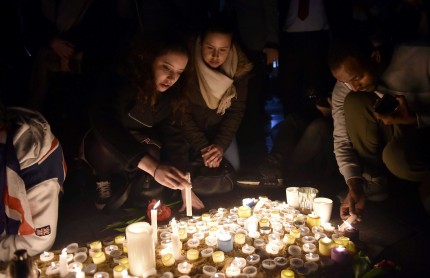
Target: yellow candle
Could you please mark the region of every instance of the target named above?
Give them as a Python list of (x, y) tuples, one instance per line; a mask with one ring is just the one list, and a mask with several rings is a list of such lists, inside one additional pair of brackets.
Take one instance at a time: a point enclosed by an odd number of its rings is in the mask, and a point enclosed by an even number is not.
[(178, 229), (178, 233), (180, 241), (181, 240), (183, 240), (187, 238), (187, 234), (186, 229)]
[(218, 226), (218, 220), (216, 219), (211, 219), (207, 222), (207, 226), (210, 227), (214, 227)]
[(127, 257), (123, 258), (119, 261), (119, 264), (124, 266), (128, 271), (129, 267), (129, 262)]
[(319, 239), (319, 251), (320, 255), (326, 256), (330, 256), (331, 254), (331, 250), (334, 246), (334, 244), (333, 240), (327, 237), (326, 237)]
[(259, 223), (260, 227), (269, 227), (270, 225), (269, 219), (265, 218), (262, 218)]
[(101, 241), (93, 241), (95, 242), (91, 242), (90, 245), (90, 249), (95, 250), (100, 250), (102, 248), (102, 244)]
[(346, 248), (348, 252), (349, 253), (353, 255), (356, 253), (356, 247), (354, 243), (355, 242), (349, 241), (346, 247)]
[(238, 209), (238, 216), (241, 218), (247, 218), (251, 216), (251, 208), (248, 206), (240, 206)]
[(281, 278), (294, 278), (295, 276), (294, 272), (291, 270), (289, 269), (285, 269), (281, 271)]
[(123, 271), (127, 271), (127, 269), (122, 265), (118, 265), (113, 268), (113, 277), (115, 278), (119, 278), (123, 277), (122, 275)]
[(341, 237), (334, 239), (334, 243), (338, 246), (339, 245), (343, 245), (341, 246), (346, 247), (348, 244), (350, 240), (348, 237), (342, 236)]
[(114, 240), (115, 244), (119, 244), (117, 245), (122, 244), (125, 240), (125, 235), (119, 235), (117, 236), (116, 236)]
[(162, 262), (164, 266), (172, 266), (175, 262), (175, 260), (172, 254), (170, 253), (163, 255), (162, 258)]
[(187, 252), (187, 259), (190, 260), (197, 260), (199, 257), (199, 251), (195, 249), (189, 249)]
[(106, 257), (104, 252), (97, 252), (97, 254), (96, 252), (92, 258), (94, 263), (95, 264), (100, 264), (106, 261)]
[(300, 230), (296, 228), (292, 228), (294, 229), (291, 229), (290, 234), (291, 235), (295, 238), (300, 238)]
[(241, 233), (238, 233), (234, 235), (234, 242), (241, 245), (245, 243), (245, 234)]
[(312, 214), (308, 214), (307, 217), (306, 223), (311, 227), (318, 226), (320, 226), (321, 223), (320, 216), (319, 216), (315, 214), (311, 213)]
[(222, 251), (217, 251), (212, 254), (212, 258), (215, 263), (223, 262), (224, 260), (224, 252)]
[(294, 244), (295, 242), (295, 237), (290, 234), (285, 234), (283, 240), (286, 244)]
[(204, 215), (203, 213), (201, 217), (202, 219), (202, 220), (207, 222), (210, 221), (210, 214), (206, 213), (204, 213)]

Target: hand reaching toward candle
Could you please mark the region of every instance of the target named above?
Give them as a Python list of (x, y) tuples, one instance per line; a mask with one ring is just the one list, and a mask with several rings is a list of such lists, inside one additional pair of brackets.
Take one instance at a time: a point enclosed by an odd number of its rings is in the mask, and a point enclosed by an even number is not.
[(361, 221), (362, 213), (364, 209), (365, 205), (365, 195), (363, 189), (363, 185), (364, 181), (360, 178), (352, 178), (346, 181), (349, 187), (349, 191), (345, 199), (340, 207), (340, 216), (342, 220), (346, 220), (349, 216), (354, 214), (357, 215), (357, 221)]
[[(200, 209), (204, 208), (204, 204), (203, 203), (195, 194), (191, 189), (191, 195), (192, 207), (196, 209)], [(184, 211), (186, 208), (186, 201), (185, 190), (182, 190), (181, 193), (183, 204), (179, 211), (180, 212)]]
[(223, 153), (224, 153), (223, 149), (219, 145), (213, 144), (201, 150), (202, 157), (204, 162), (205, 166), (211, 168), (218, 168), (223, 158)]

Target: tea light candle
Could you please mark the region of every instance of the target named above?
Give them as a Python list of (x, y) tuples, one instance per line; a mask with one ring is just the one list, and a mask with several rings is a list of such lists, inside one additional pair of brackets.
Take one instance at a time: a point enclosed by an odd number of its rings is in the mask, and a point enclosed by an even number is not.
[(308, 227), (304, 226), (304, 227), (297, 228), (300, 230), (300, 234), (301, 236), (305, 236), (309, 234), (310, 233), (310, 229)]
[(316, 247), (315, 244), (311, 243), (307, 243), (303, 244), (302, 248), (304, 252), (308, 253), (312, 253), (316, 251)]
[(75, 273), (75, 278), (85, 278), (85, 273), (83, 272), (81, 271), (83, 270), (77, 269), (77, 271)]
[(295, 275), (293, 271), (289, 269), (283, 269), (281, 272), (281, 278), (295, 278)]
[(204, 233), (200, 232), (195, 233), (193, 234), (193, 238), (199, 240), (199, 241), (204, 239), (205, 238)]
[(257, 231), (250, 231), (248, 234), (249, 237), (256, 239), (260, 237), (260, 233)]
[(351, 241), (355, 242), (359, 241), (359, 231), (358, 229), (351, 226), (352, 227), (349, 227), (345, 228), (344, 233), (343, 231), (344, 236), (350, 238)]
[(226, 276), (229, 277), (234, 277), (240, 274), (240, 269), (234, 266), (235, 265), (231, 265), (226, 268)]
[(266, 245), (266, 252), (270, 254), (274, 255), (278, 254), (279, 250), (278, 246), (275, 245), (270, 242)]
[(275, 264), (279, 267), (285, 267), (287, 265), (288, 261), (285, 257), (275, 257), (274, 260)]
[(236, 233), (234, 236), (234, 241), (236, 244), (240, 244), (241, 245), (245, 243), (245, 234), (240, 233)]
[(296, 269), (296, 273), (301, 277), (305, 277), (309, 275), (310, 272), (308, 268), (303, 265), (304, 266), (299, 267)]
[(180, 240), (183, 240), (187, 239), (187, 233), (185, 228), (182, 228), (178, 229), (178, 235)]
[(271, 270), (275, 269), (276, 265), (276, 264), (273, 259), (266, 259), (262, 261), (262, 265), (264, 269)]
[(187, 245), (191, 248), (195, 248), (199, 246), (200, 242), (200, 241), (194, 238), (193, 239), (189, 239), (187, 242)]
[(306, 262), (307, 261), (315, 262), (319, 261), (319, 255), (314, 253), (309, 253), (305, 255)]
[(245, 277), (256, 277), (257, 273), (257, 268), (254, 266), (247, 266), (242, 270), (243, 274), (248, 275)]
[(97, 254), (96, 252), (92, 258), (94, 263), (95, 264), (100, 264), (106, 261), (106, 257), (104, 252), (97, 252)]
[(50, 261), (54, 258), (54, 254), (53, 252), (49, 252), (45, 251), (41, 254), (40, 255), (40, 260), (44, 262), (46, 262)]
[(266, 244), (264, 240), (265, 239), (263, 239), (257, 238), (259, 239), (254, 239), (254, 243), (253, 241), (254, 247), (259, 248), (257, 247), (262, 247)]
[(57, 263), (51, 262), (51, 264), (46, 270), (46, 275), (55, 275), (60, 273), (60, 267), (59, 263)]
[(303, 266), (304, 264), (303, 260), (299, 258), (291, 258), (290, 261), (290, 266), (294, 269), (296, 269)]
[(113, 277), (115, 278), (119, 278), (123, 277), (123, 271), (127, 271), (127, 269), (122, 265), (118, 265), (113, 268)]
[(288, 252), (291, 256), (296, 257), (300, 256), (301, 254), (301, 248), (299, 246), (295, 245), (290, 245), (288, 248)]
[(284, 243), (288, 244), (289, 245), (294, 244), (295, 242), (295, 237), (290, 234), (285, 234), (283, 239)]
[(95, 250), (101, 250), (102, 246), (102, 245), (101, 241), (93, 241), (95, 242), (91, 242), (90, 245), (90, 249)]
[(201, 215), (201, 219), (206, 222), (210, 221), (211, 218), (210, 215), (211, 214), (205, 213)]
[(312, 227), (316, 226), (320, 226), (321, 225), (321, 221), (320, 216), (317, 215), (312, 212), (312, 213), (307, 215), (307, 217), (306, 222), (308, 226)]
[(329, 232), (333, 232), (335, 231), (335, 227), (333, 226), (332, 225), (330, 222), (327, 222), (323, 225), (324, 231)]
[(117, 245), (110, 245), (106, 247), (105, 248), (105, 253), (106, 255), (110, 255), (112, 251), (117, 250), (119, 249)]
[(82, 270), (83, 266), (83, 264), (79, 262), (73, 262), (68, 265), (68, 271), (71, 272), (76, 272), (78, 270)]
[(317, 241), (322, 238), (326, 237), (328, 236), (324, 233), (320, 233), (318, 232), (314, 234), (315, 241), (316, 239)]
[(192, 226), (188, 225), (186, 228), (186, 232), (189, 234), (194, 234), (197, 230), (196, 226)]
[(254, 254), (247, 256), (246, 260), (248, 265), (254, 265), (260, 262), (260, 256), (257, 254)]
[(303, 236), (301, 240), (303, 244), (304, 243), (313, 243), (317, 240), (312, 236)]
[(171, 266), (175, 263), (175, 259), (171, 253), (168, 253), (162, 256), (162, 262), (164, 266)]
[(323, 227), (319, 226), (315, 226), (311, 228), (312, 233), (314, 234), (319, 233), (323, 233), (324, 231)]
[(215, 251), (217, 252), (213, 252), (212, 257), (214, 263), (219, 263), (223, 262), (225, 258), (224, 253), (223, 251)]
[(119, 235), (115, 237), (114, 240), (115, 244), (119, 245), (122, 244), (124, 243), (122, 242), (124, 242), (126, 238), (125, 239), (125, 235)]
[(290, 234), (291, 235), (295, 238), (298, 239), (296, 238), (300, 238), (300, 230), (296, 228), (292, 228), (294, 229), (291, 229)]
[(242, 269), (246, 266), (247, 262), (246, 264), (246, 259), (245, 259), (241, 257), (235, 257), (232, 262), (231, 264), (240, 269)]
[(73, 260), (76, 262), (84, 263), (87, 259), (88, 256), (87, 256), (86, 252), (79, 252), (77, 253), (76, 253)]
[(214, 252), (213, 248), (205, 248), (207, 249), (203, 249), (201, 252), (201, 256), (205, 258), (212, 256), (213, 252)]
[(268, 227), (261, 227), (260, 229), (260, 233), (263, 234), (270, 234), (271, 232), (271, 228), (267, 226)]
[(93, 275), (95, 274), (97, 270), (97, 266), (95, 264), (91, 263), (83, 267), (82, 271), (87, 275)]
[(242, 252), (245, 254), (253, 254), (255, 252), (255, 248), (253, 246), (246, 244), (242, 247)]
[(260, 227), (269, 227), (270, 225), (269, 219), (265, 218), (262, 218), (259, 223)]
[(217, 271), (217, 269), (215, 267), (207, 265), (204, 265), (202, 269), (204, 274), (209, 276), (214, 275)]
[(341, 265), (346, 265), (350, 263), (352, 258), (350, 254), (348, 252), (345, 247), (341, 246), (337, 246), (339, 247), (332, 248), (331, 251), (331, 259)]
[(68, 271), (68, 265), (67, 258), (68, 254), (67, 253), (66, 248), (64, 248), (61, 253), (59, 257), (59, 272), (61, 277), (63, 277), (67, 275)]
[(230, 209), (230, 215), (237, 215), (238, 214), (238, 210), (235, 206), (234, 208)]
[(333, 240), (327, 237), (326, 237), (319, 239), (319, 251), (320, 255), (326, 256), (330, 256), (331, 254), (331, 249), (333, 246)]
[(161, 232), (160, 235), (160, 239), (162, 240), (166, 240), (171, 238), (171, 234), (173, 234), (167, 231), (164, 232)]
[(185, 261), (186, 262), (179, 263), (177, 268), (180, 273), (185, 274), (189, 274), (191, 270), (192, 266), (193, 265), (189, 263)]
[(193, 260), (197, 260), (199, 257), (199, 251), (195, 249), (190, 249), (187, 251), (187, 255), (186, 255), (188, 260), (192, 261)]
[(298, 219), (294, 221), (294, 226), (298, 228), (305, 226), (305, 221), (301, 219)]
[(226, 252), (233, 250), (233, 243), (232, 236), (228, 233), (223, 232), (218, 235), (218, 247), (221, 251)]
[(94, 278), (109, 278), (109, 274), (106, 272), (98, 272), (94, 274)]
[(217, 245), (217, 238), (214, 236), (207, 236), (205, 239), (205, 244), (210, 247), (212, 247)]
[(78, 243), (72, 243), (68, 245), (67, 245), (66, 249), (67, 253), (75, 253), (76, 251), (79, 247)]
[(251, 208), (249, 206), (245, 205), (246, 206), (240, 206), (238, 209), (238, 216), (241, 218), (247, 218), (251, 216)]

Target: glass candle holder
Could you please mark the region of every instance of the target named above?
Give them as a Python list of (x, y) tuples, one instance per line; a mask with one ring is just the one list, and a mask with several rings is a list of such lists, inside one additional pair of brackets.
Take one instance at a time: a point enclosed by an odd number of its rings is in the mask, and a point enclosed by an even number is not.
[(203, 266), (202, 270), (204, 274), (209, 276), (214, 275), (217, 271), (218, 270), (214, 267), (209, 265), (204, 265), (206, 266)]
[(234, 241), (236, 244), (243, 245), (245, 242), (245, 238), (246, 240), (245, 234), (240, 233), (236, 233), (234, 236)]
[(303, 244), (302, 248), (304, 252), (309, 253), (314, 253), (316, 250), (316, 248), (315, 244), (311, 243), (307, 243)]
[(239, 257), (235, 257), (231, 263), (231, 265), (233, 265), (238, 268), (241, 269), (243, 269), (246, 265), (247, 263), (245, 258)]
[(301, 227), (299, 228), (300, 232), (300, 236), (302, 236), (302, 237), (310, 234), (310, 229), (308, 227), (304, 226), (305, 227)]
[(298, 258), (291, 258), (290, 261), (290, 266), (294, 269), (296, 269), (303, 266), (304, 263), (302, 259)]
[(193, 238), (199, 240), (199, 241), (204, 239), (205, 238), (204, 233), (200, 232), (197, 232), (193, 234)]
[(207, 236), (205, 239), (205, 244), (210, 247), (212, 247), (217, 245), (217, 238), (214, 236)]
[(303, 236), (301, 240), (303, 244), (304, 243), (313, 243), (317, 240), (312, 236)]
[(309, 253), (305, 255), (305, 260), (308, 262), (315, 262), (319, 261), (319, 255), (315, 253)]
[(264, 240), (265, 239), (263, 239), (257, 238), (259, 239), (254, 239), (254, 247), (259, 248), (257, 247), (262, 247), (266, 244)]
[(192, 238), (194, 239), (190, 239), (187, 241), (187, 245), (191, 248), (195, 248), (199, 246), (200, 242), (198, 239)]
[(177, 268), (180, 273), (185, 274), (189, 274), (191, 270), (192, 266), (190, 263), (186, 262), (183, 262), (179, 263)]
[(301, 254), (301, 248), (299, 246), (295, 245), (292, 245), (288, 246), (288, 252), (291, 256), (296, 257), (300, 256)]
[(232, 265), (231, 265), (227, 267), (225, 273), (226, 271), (226, 276), (229, 277), (234, 277), (239, 275), (241, 270), (238, 268)]

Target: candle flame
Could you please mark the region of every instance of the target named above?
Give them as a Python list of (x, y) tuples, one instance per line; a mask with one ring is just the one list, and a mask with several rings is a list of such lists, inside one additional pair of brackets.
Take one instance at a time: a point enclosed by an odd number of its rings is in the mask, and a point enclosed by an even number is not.
[(55, 267), (55, 263), (53, 262), (51, 262), (51, 266), (54, 267)]
[(154, 210), (157, 209), (160, 204), (160, 200), (158, 200), (154, 206), (153, 208)]
[(62, 253), (67, 253), (67, 248), (63, 248), (62, 251)]

